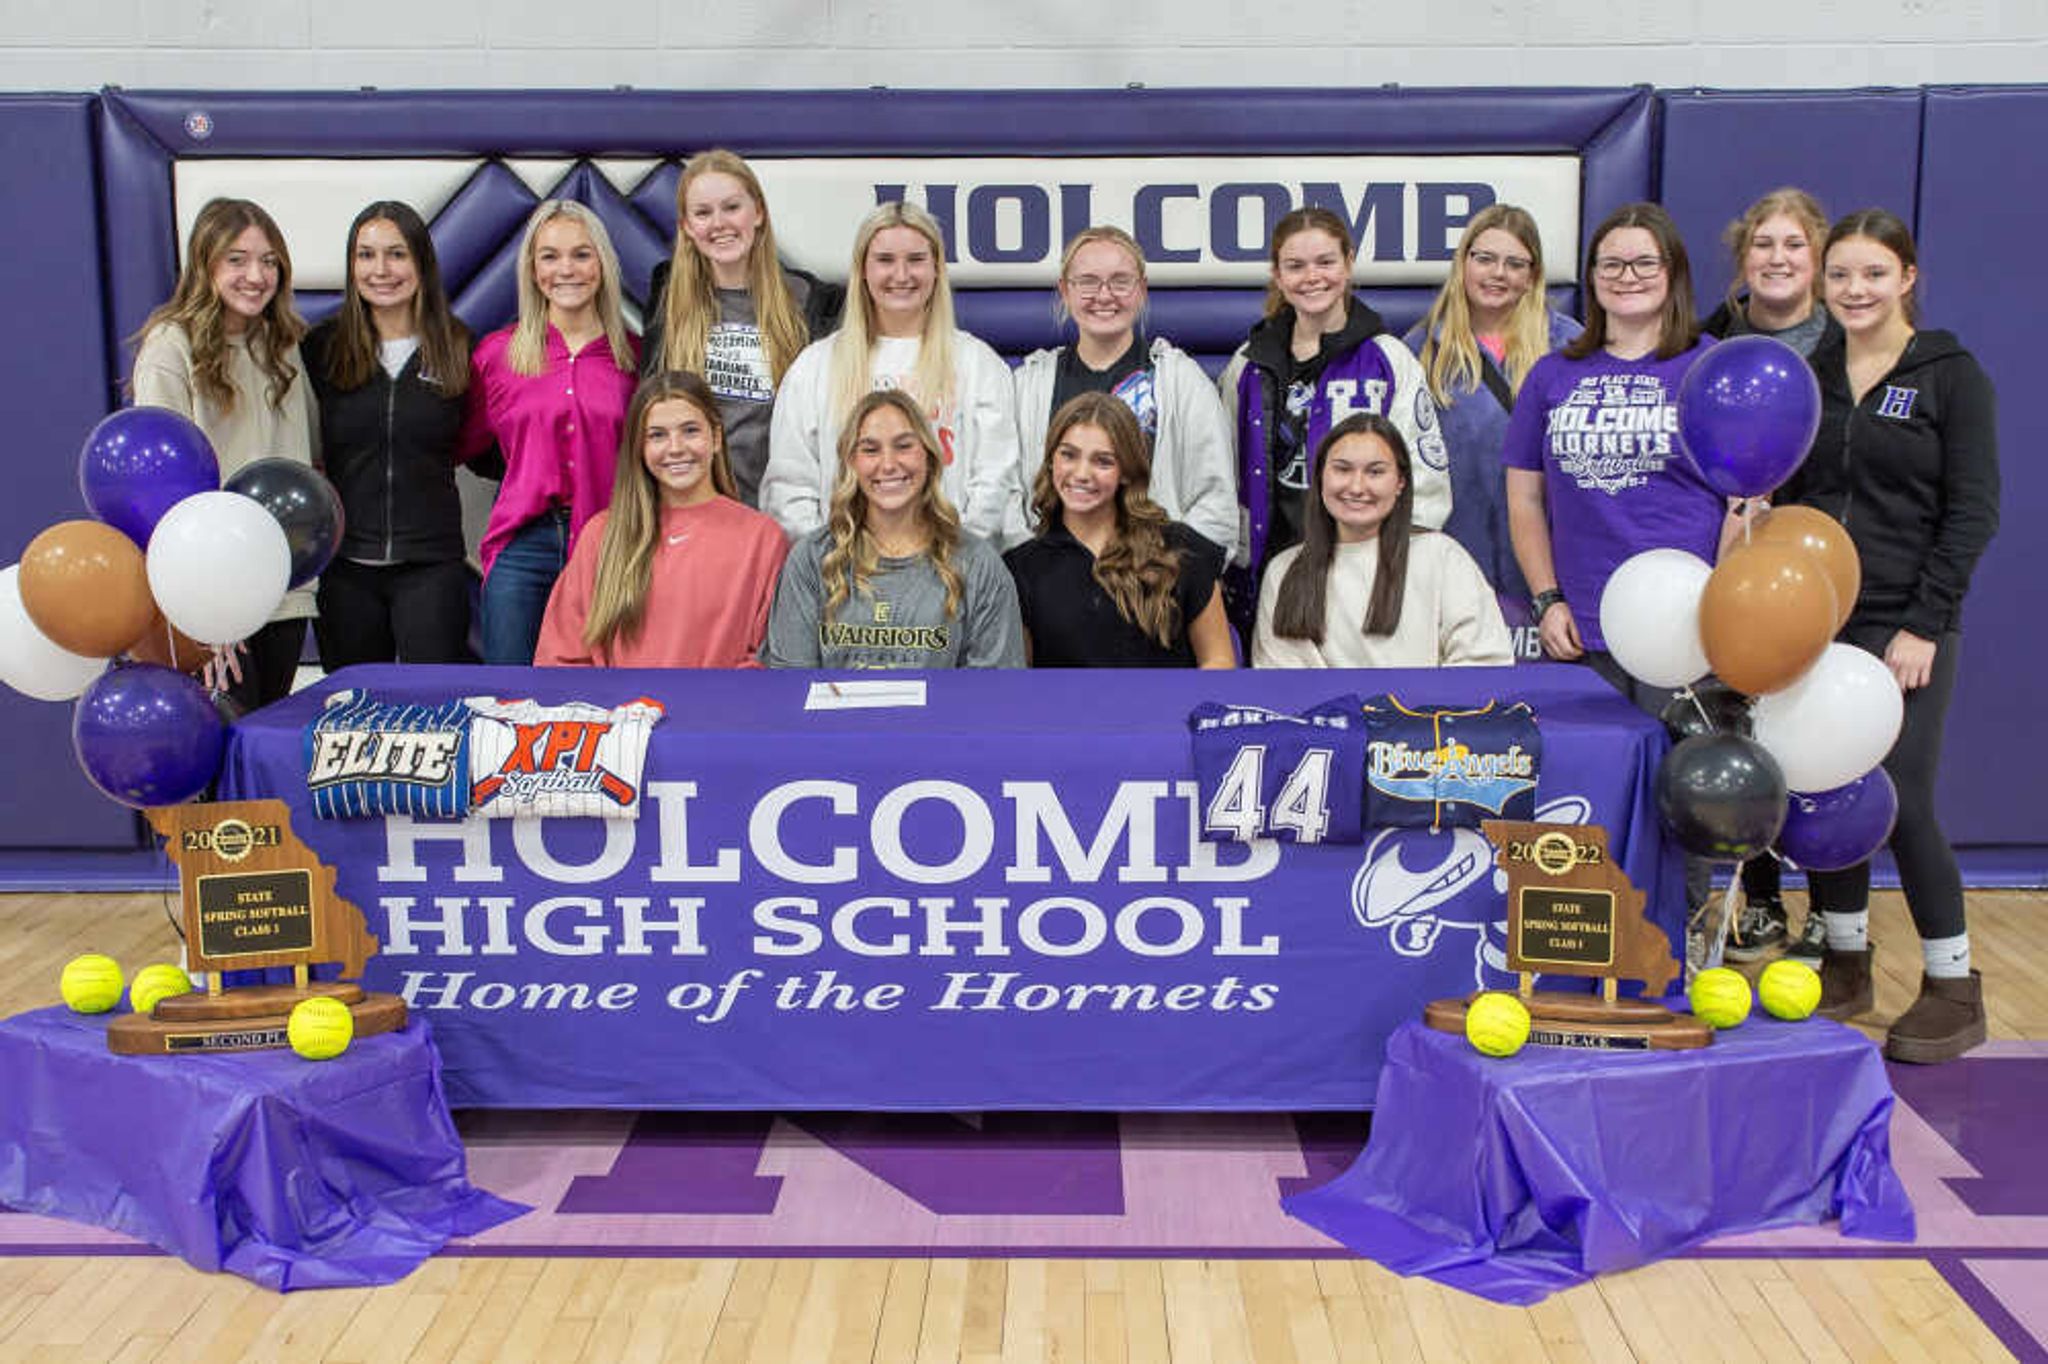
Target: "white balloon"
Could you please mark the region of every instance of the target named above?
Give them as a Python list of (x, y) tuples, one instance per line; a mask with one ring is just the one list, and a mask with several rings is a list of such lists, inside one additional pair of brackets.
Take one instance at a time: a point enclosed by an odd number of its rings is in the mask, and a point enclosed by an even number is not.
[(1903, 721), (1903, 695), (1893, 674), (1880, 659), (1854, 646), (1832, 642), (1812, 668), (1785, 689), (1757, 698), (1752, 709), (1753, 737), (1781, 764), (1790, 790), (1807, 793), (1831, 790), (1850, 783), (1877, 767), (1895, 743)]
[(285, 533), (273, 515), (254, 499), (227, 490), (195, 493), (172, 506), (153, 531), (146, 555), (147, 576), (156, 601), (169, 622), (192, 639), (209, 644), (225, 644), (245, 639), (268, 621), (285, 594), (290, 574), (290, 552)]
[(1701, 679), (1710, 669), (1699, 631), (1699, 602), (1712, 569), (1703, 559), (1682, 549), (1662, 548), (1640, 552), (1620, 564), (1609, 578), (1599, 605), (1600, 630), (1608, 651), (1628, 674), (1653, 687), (1682, 687)]
[(19, 564), (0, 570), (0, 680), (19, 692), (39, 700), (57, 701), (75, 698), (104, 670), (105, 660), (81, 656), (63, 649), (44, 636), (27, 614), (19, 592)]

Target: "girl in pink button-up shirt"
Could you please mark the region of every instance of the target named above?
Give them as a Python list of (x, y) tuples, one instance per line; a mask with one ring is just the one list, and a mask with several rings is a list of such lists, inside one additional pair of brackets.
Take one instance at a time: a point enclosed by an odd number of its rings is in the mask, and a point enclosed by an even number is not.
[(528, 220), (520, 254), (518, 321), (479, 342), (472, 359), (471, 405), (463, 442), (464, 458), (496, 441), (506, 460), (506, 473), (489, 518), (480, 552), (484, 575), (481, 629), (485, 663), (530, 665), (550, 593), (583, 526), (609, 503), (620, 436), (637, 374), (637, 342), (623, 322), (619, 264), (605, 228), (590, 208), (571, 201), (549, 200), (538, 206)]

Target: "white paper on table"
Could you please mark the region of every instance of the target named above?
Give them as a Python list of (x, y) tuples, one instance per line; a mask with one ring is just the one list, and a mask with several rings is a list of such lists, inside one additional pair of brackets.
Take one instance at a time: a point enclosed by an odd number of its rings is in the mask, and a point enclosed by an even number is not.
[(814, 681), (810, 684), (804, 708), (808, 711), (857, 709), (922, 707), (926, 705), (926, 683), (924, 679), (883, 679), (873, 680)]

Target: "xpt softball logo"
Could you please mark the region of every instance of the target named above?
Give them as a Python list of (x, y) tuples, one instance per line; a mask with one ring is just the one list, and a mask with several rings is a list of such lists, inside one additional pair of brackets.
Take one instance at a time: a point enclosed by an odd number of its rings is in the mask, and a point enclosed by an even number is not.
[(508, 701), (470, 697), (465, 703), (473, 715), (470, 737), (471, 803), (476, 812), (495, 817), (517, 815), (636, 817), (647, 746), (652, 726), (665, 714), (662, 705), (644, 698), (610, 710), (580, 701), (547, 707), (530, 700)]
[[(1513, 981), (1507, 965), (1505, 907), (1506, 874), (1495, 867), (1492, 844), (1476, 829), (1452, 828), (1436, 834), (1423, 830), (1385, 829), (1372, 839), (1352, 885), (1353, 916), (1366, 929), (1385, 932), (1396, 954), (1410, 958), (1429, 957), (1447, 944), (1455, 952), (1468, 944), (1474, 959), (1473, 980), (1479, 988), (1501, 987)], [(1534, 816), (1545, 823), (1585, 824), (1593, 813), (1590, 799), (1572, 794), (1545, 802)]]

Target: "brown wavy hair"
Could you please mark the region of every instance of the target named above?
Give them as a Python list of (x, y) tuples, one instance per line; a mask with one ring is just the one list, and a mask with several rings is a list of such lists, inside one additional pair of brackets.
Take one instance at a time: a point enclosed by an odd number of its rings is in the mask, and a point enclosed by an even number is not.
[(747, 291), (753, 300), (763, 355), (769, 367), (772, 385), (778, 386), (797, 354), (812, 340), (803, 314), (792, 299), (779, 258), (768, 203), (757, 177), (743, 158), (726, 149), (710, 149), (693, 156), (683, 167), (676, 191), (676, 228), (672, 265), (665, 298), (662, 366), (669, 371), (703, 372), (711, 329), (720, 314), (711, 265), (697, 249), (686, 228), (688, 188), (700, 177), (714, 173), (727, 175), (738, 181), (761, 215), (747, 263)]
[(715, 493), (737, 500), (737, 485), (729, 467), (723, 422), (709, 385), (695, 373), (666, 372), (652, 375), (638, 385), (629, 404), (616, 463), (614, 487), (602, 538), (589, 611), (583, 634), (585, 643), (598, 648), (639, 634), (651, 589), (655, 552), (661, 537), (661, 499), (658, 484), (644, 457), (646, 427), (653, 407), (671, 399), (689, 403), (714, 431), (714, 454), (710, 475)]
[(1677, 227), (1665, 209), (1655, 203), (1639, 202), (1621, 206), (1600, 223), (1589, 239), (1584, 261), (1585, 330), (1561, 349), (1569, 359), (1584, 359), (1601, 351), (1607, 344), (1607, 313), (1599, 301), (1595, 270), (1602, 244), (1614, 231), (1640, 227), (1654, 238), (1663, 261), (1668, 292), (1660, 314), (1659, 343), (1654, 353), (1658, 359), (1673, 359), (1693, 346), (1698, 334), (1687, 249)]
[(353, 264), (359, 234), (370, 222), (389, 221), (398, 231), (414, 263), (419, 283), (411, 306), (411, 320), (419, 345), (422, 377), (431, 380), (443, 395), (451, 397), (465, 393), (469, 379), (470, 331), (451, 313), (429, 229), (417, 211), (401, 201), (376, 201), (363, 208), (351, 225), (346, 236), (344, 297), (336, 318), (334, 341), (326, 356), (327, 380), (343, 391), (355, 391), (370, 380), (378, 366), (378, 337), (369, 306), (361, 297)]
[(238, 236), (252, 226), (263, 231), (278, 262), (278, 286), (271, 300), (244, 333), (249, 353), (269, 378), (265, 398), (274, 409), (283, 401), (299, 371), (285, 356), (304, 336), (308, 328), (294, 306), (290, 253), (273, 217), (251, 200), (222, 197), (209, 200), (196, 216), (188, 237), (184, 265), (171, 298), (150, 314), (133, 338), (139, 341), (160, 326), (179, 325), (187, 336), (198, 394), (222, 413), (232, 412), (239, 398), (228, 375), (229, 343), (222, 302), (212, 283), (216, 267)]
[(915, 434), (926, 455), (926, 477), (916, 510), (928, 536), (923, 553), (931, 560), (944, 588), (946, 615), (957, 616), (963, 596), (963, 582), (955, 562), (962, 532), (959, 516), (940, 488), (945, 463), (938, 438), (916, 399), (902, 389), (872, 390), (852, 405), (838, 437), (838, 475), (829, 503), (827, 522), (831, 543), (821, 563), (821, 576), (828, 590), (826, 612), (834, 611), (856, 593), (869, 593), (880, 553), (866, 525), (868, 504), (851, 462), (864, 422), (884, 407), (896, 410)]
[(1181, 567), (1180, 553), (1167, 544), (1165, 534), (1170, 518), (1149, 496), (1151, 461), (1148, 445), (1134, 415), (1122, 401), (1110, 394), (1090, 391), (1067, 401), (1052, 418), (1032, 493), (1032, 508), (1040, 536), (1063, 520), (1063, 508), (1054, 483), (1053, 456), (1065, 435), (1079, 425), (1095, 426), (1108, 437), (1117, 462), (1119, 481), (1114, 497), (1116, 531), (1109, 545), (1094, 559), (1093, 576), (1123, 618), (1164, 649), (1171, 649), (1184, 626), (1175, 590)]
[(1398, 428), (1387, 417), (1371, 413), (1355, 413), (1331, 427), (1316, 449), (1310, 495), (1305, 499), (1302, 546), (1282, 580), (1275, 606), (1273, 628), (1278, 637), (1324, 642), (1328, 579), (1338, 543), (1337, 523), (1321, 497), (1327, 457), (1340, 441), (1355, 436), (1377, 436), (1389, 447), (1404, 486), (1377, 533), (1378, 566), (1367, 613), (1361, 627), (1366, 635), (1390, 636), (1398, 629), (1402, 613), (1410, 542), (1413, 534), (1413, 483), (1411, 454)]

